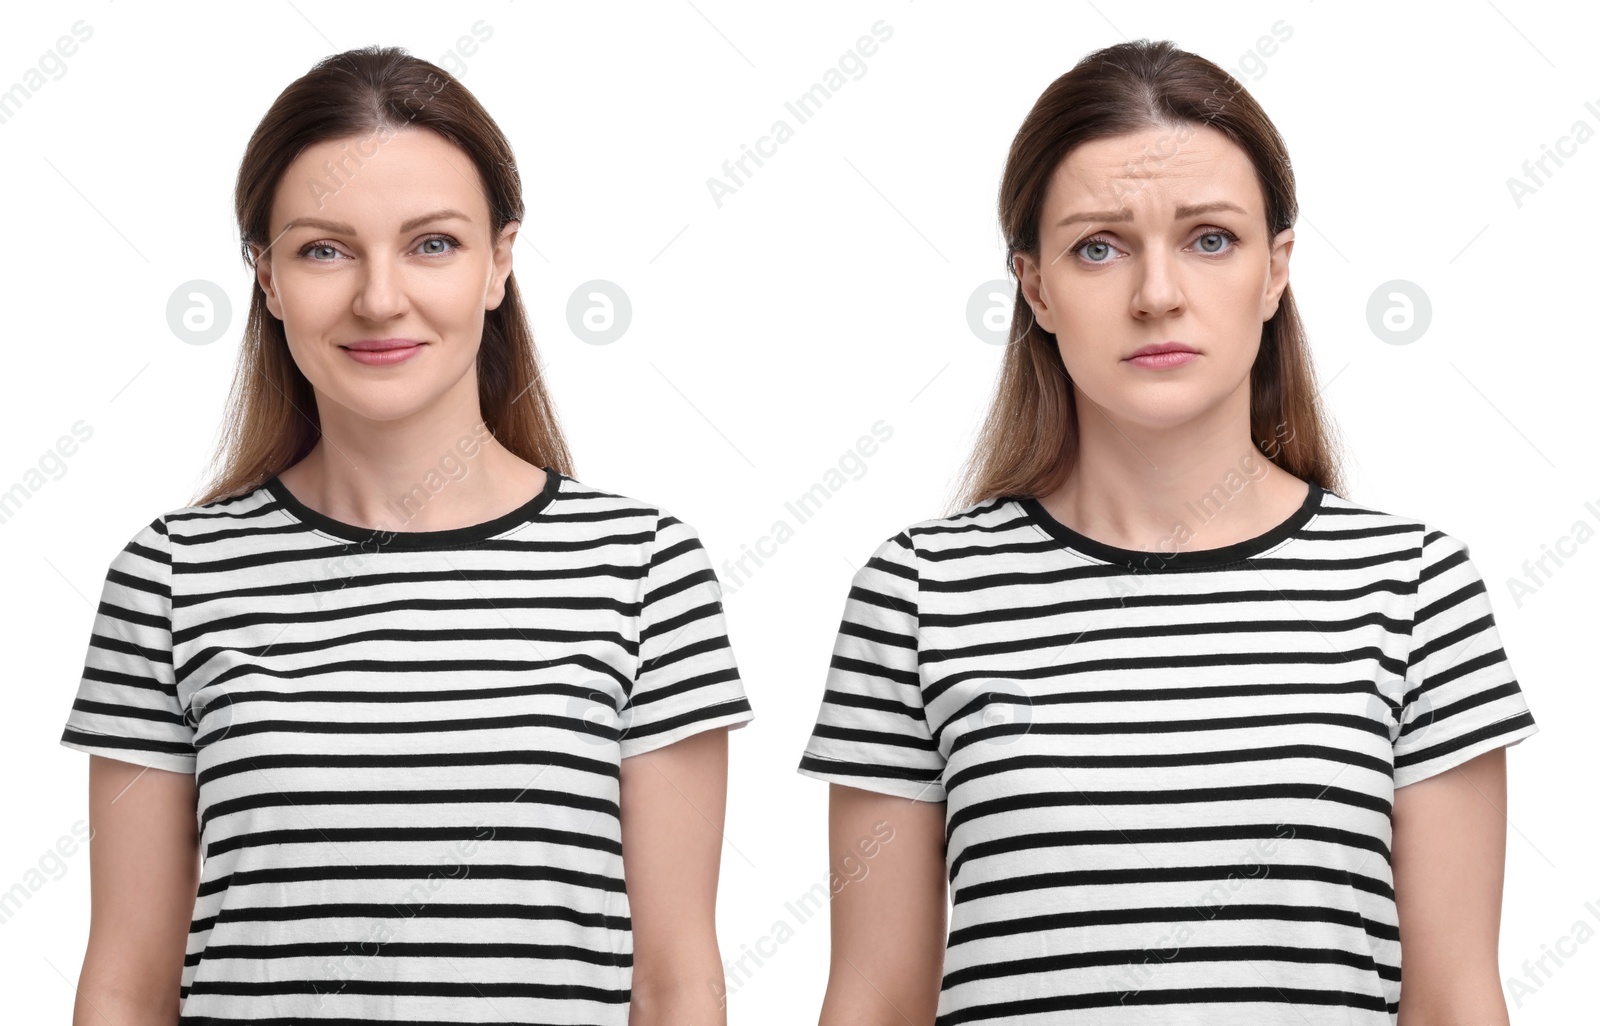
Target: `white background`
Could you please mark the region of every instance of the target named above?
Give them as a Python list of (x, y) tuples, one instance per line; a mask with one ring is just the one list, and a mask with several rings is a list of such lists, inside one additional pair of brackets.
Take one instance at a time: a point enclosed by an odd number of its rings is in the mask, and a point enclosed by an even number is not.
[[(760, 945), (772, 955), (729, 974), (732, 1022), (813, 1022), (825, 982), (828, 929), (822, 914), (798, 926), (786, 907), (825, 875), (826, 785), (794, 772), (817, 706), (850, 575), (880, 542), (911, 522), (947, 513), (953, 478), (988, 402), (1003, 349), (978, 339), (966, 322), (969, 295), (1007, 272), (993, 204), (1007, 145), (1038, 93), (1088, 51), (1127, 38), (1168, 38), (1237, 72), (1286, 137), (1302, 202), (1291, 274), (1328, 402), (1346, 443), (1352, 500), (1419, 519), (1465, 540), (1489, 585), (1504, 642), (1542, 732), (1512, 750), (1501, 975), (1528, 988), (1510, 1001), (1516, 1023), (1567, 1023), (1590, 1011), (1600, 970), (1600, 883), (1595, 872), (1592, 744), (1576, 737), (1597, 711), (1592, 649), (1600, 544), (1582, 543), (1553, 578), (1518, 603), (1508, 584), (1581, 521), (1600, 528), (1600, 480), (1594, 455), (1595, 285), (1600, 139), (1584, 143), (1519, 207), (1506, 183), (1581, 120), (1600, 131), (1596, 12), (1565, 4), (1026, 3), (985, 10), (903, 0), (773, 7), (712, 0), (650, 4), (336, 4), (301, 1), (244, 5), (86, 3), (16, 8), (0, 40), (0, 91), (21, 80), (79, 19), (94, 33), (0, 128), (5, 194), (5, 429), (0, 434), (0, 492), (15, 486), (80, 419), (94, 434), (0, 526), (6, 573), (11, 730), (2, 754), (9, 808), (0, 848), (0, 888), (23, 887), (0, 930), (6, 1001), (23, 1021), (67, 1022), (88, 926), (88, 851), (37, 872), (48, 851), (85, 815), (87, 757), (58, 746), (108, 562), (143, 523), (192, 501), (215, 438), (252, 282), (239, 256), (231, 193), (244, 143), (276, 94), (324, 55), (369, 43), (393, 44), (456, 71), (514, 143), (529, 205), (514, 264), (582, 482), (661, 505), (697, 527), (718, 568), (760, 538), (880, 418), (894, 435), (742, 588), (725, 579), (728, 627), (758, 718), (735, 735), (718, 925), (724, 958)], [(235, 325), (214, 345), (188, 346), (167, 330), (167, 297), (190, 278), (219, 282), (233, 301)], [(615, 281), (632, 299), (634, 322), (616, 344), (588, 345), (567, 327), (568, 296), (589, 279)], [(1434, 321), (1420, 341), (1392, 346), (1368, 328), (1367, 298), (1391, 278), (1414, 282), (1430, 296)], [(784, 110), (882, 18), (894, 35), (802, 126)], [(719, 209), (705, 183), (783, 116), (796, 133)], [(1269, 57), (1246, 57), (1279, 20), (1293, 32)], [(447, 56), (478, 21), (493, 32), (471, 56)], [(1570, 952), (1548, 975), (1522, 967), (1550, 950)], [(768, 938), (782, 919), (796, 934), (775, 948)]]

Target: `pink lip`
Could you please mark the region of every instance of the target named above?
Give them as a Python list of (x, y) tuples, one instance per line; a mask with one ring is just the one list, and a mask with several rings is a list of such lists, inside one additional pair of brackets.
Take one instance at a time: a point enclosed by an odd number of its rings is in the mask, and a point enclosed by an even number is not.
[(1144, 368), (1159, 369), (1179, 366), (1193, 361), (1199, 354), (1187, 345), (1175, 342), (1153, 344), (1142, 347), (1124, 361)]
[(1179, 342), (1165, 342), (1163, 343), (1146, 345), (1135, 351), (1129, 358), (1175, 352), (1181, 352), (1196, 353), (1191, 347)]
[(384, 339), (364, 339), (349, 344), (343, 348), (361, 351), (371, 351), (410, 347), (420, 344), (416, 340), (405, 338), (388, 338)]
[(389, 365), (401, 363), (419, 352), (425, 344), (409, 339), (391, 338), (362, 340), (342, 347), (352, 358), (366, 365)]

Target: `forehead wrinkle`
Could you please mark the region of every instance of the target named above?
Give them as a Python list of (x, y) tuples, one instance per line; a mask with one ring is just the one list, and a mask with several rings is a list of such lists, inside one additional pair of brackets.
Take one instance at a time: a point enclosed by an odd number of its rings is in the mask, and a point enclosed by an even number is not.
[[(1072, 209), (1119, 210), (1128, 206), (1122, 199), (1145, 194), (1147, 184), (1154, 179), (1196, 179), (1217, 177), (1216, 173), (1199, 165), (1206, 162), (1200, 159), (1179, 162), (1171, 168), (1160, 167), (1144, 172), (1127, 169), (1122, 161), (1102, 162), (1096, 167), (1071, 167), (1063, 163), (1057, 185), (1078, 186), (1088, 199), (1076, 202), (1062, 198), (1063, 189), (1057, 188), (1058, 205)], [(1106, 183), (1132, 183), (1130, 187), (1105, 189)]]
[[(1160, 202), (1160, 196), (1146, 189), (1151, 180), (1157, 178), (1179, 181), (1222, 182), (1227, 176), (1227, 171), (1197, 166), (1201, 162), (1192, 162), (1187, 166), (1176, 167), (1167, 172), (1147, 175), (1133, 174), (1111, 175), (1091, 181), (1084, 171), (1078, 169), (1064, 170), (1054, 195), (1056, 209), (1110, 212), (1132, 211), (1133, 205), (1129, 200), (1142, 198), (1141, 206)], [(1069, 195), (1060, 186), (1081, 188), (1081, 193), (1075, 196)], [(1125, 187), (1106, 188), (1107, 183), (1131, 183)], [(1253, 201), (1243, 198), (1238, 204), (1248, 209)], [(1194, 204), (1176, 203), (1180, 207)]]

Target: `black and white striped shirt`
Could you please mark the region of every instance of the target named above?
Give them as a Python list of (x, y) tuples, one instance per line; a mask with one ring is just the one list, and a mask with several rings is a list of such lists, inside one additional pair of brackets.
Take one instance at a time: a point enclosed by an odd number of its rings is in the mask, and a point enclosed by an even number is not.
[(81, 751), (196, 776), (203, 862), (181, 982), (183, 1022), (281, 1024), (308, 1022), (626, 1024), (632, 975), (632, 937), (619, 824), (619, 762), (704, 730), (740, 726), (753, 718), (726, 635), (720, 587), (695, 530), (659, 508), (591, 488), (549, 469), (546, 489), (519, 509), (483, 524), (447, 531), (383, 532), (342, 524), (302, 505), (276, 478), (247, 495), (170, 512), (141, 529), (111, 564), (62, 744)]
[(1111, 548), (1064, 526), (1031, 497), (995, 499), (915, 524), (883, 543), (852, 581), (815, 728), (800, 764), (801, 774), (873, 791), (946, 804), (946, 852), (953, 904), (937, 1023), (1038, 1024), (1083, 1020), (1128, 1026), (1257, 1022), (1389, 1026), (1397, 1020), (1401, 957), (1390, 856), (1393, 791), (1538, 731), (1497, 634), (1486, 589), (1462, 542), (1423, 523), (1367, 509), (1312, 484), (1300, 510), (1267, 534), (1222, 549), (1157, 553)]

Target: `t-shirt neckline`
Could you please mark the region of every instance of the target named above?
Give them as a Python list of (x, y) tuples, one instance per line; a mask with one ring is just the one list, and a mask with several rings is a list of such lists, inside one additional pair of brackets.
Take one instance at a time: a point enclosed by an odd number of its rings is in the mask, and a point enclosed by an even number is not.
[(540, 492), (518, 507), (491, 520), (458, 528), (427, 531), (401, 531), (357, 526), (332, 518), (305, 505), (292, 494), (275, 473), (263, 485), (290, 517), (320, 532), (348, 541), (364, 543), (383, 549), (429, 548), (482, 542), (500, 535), (522, 524), (553, 501), (559, 489), (562, 475), (548, 467), (540, 467), (546, 473), (546, 481)]
[(1299, 507), (1286, 519), (1262, 534), (1222, 547), (1169, 553), (1127, 549), (1100, 542), (1070, 528), (1053, 517), (1035, 496), (1014, 497), (1020, 506), (1035, 524), (1073, 550), (1099, 561), (1143, 572), (1219, 567), (1240, 562), (1263, 553), (1288, 539), (1308, 523), (1320, 511), (1325, 491), (1316, 481), (1307, 481), (1307, 494)]

